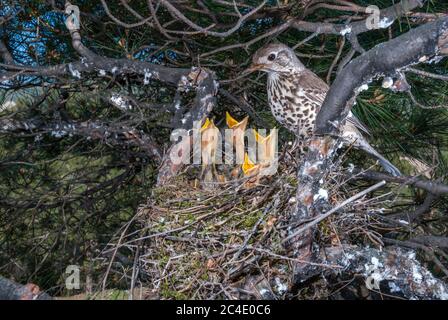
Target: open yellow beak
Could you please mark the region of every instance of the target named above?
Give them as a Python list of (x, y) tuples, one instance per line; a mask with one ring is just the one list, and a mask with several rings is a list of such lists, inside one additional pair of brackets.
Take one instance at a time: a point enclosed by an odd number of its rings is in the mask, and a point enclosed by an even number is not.
[(244, 130), (246, 126), (248, 121), (248, 117), (246, 117), (241, 121), (239, 122), (231, 116), (229, 112), (226, 112), (226, 122), (229, 128), (233, 129), (242, 128), (242, 130)]
[(201, 133), (210, 128), (215, 128), (214, 122), (208, 118), (206, 118), (206, 119), (200, 130)]
[(259, 166), (255, 164), (255, 163), (251, 161), (247, 153), (245, 153), (243, 165), (242, 163), (242, 169), (245, 176), (249, 175), (249, 174)]
[(271, 143), (272, 133), (273, 133), (271, 129), (271, 133), (267, 136), (265, 137), (260, 134), (256, 129), (253, 129), (254, 134), (256, 142), (261, 144), (266, 143)]
[(276, 136), (273, 135), (276, 129), (272, 129), (270, 134), (269, 135), (265, 137), (260, 134), (256, 129), (253, 129), (256, 142), (258, 143), (258, 147), (259, 163), (263, 166), (272, 163), (275, 157), (276, 144)]
[(262, 143), (265, 138), (265, 136), (264, 138), (261, 134), (260, 135), (256, 129), (253, 129), (254, 134), (256, 142), (261, 143)]
[(226, 122), (229, 128), (232, 128), (236, 126), (239, 122), (231, 116), (229, 112), (226, 112)]

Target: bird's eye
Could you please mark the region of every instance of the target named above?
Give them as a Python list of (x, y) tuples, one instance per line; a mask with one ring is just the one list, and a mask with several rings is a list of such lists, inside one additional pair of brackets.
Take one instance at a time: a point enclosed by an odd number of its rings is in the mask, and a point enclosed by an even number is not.
[(275, 60), (276, 56), (276, 55), (272, 53), (272, 54), (269, 55), (267, 59), (270, 61), (271, 61)]

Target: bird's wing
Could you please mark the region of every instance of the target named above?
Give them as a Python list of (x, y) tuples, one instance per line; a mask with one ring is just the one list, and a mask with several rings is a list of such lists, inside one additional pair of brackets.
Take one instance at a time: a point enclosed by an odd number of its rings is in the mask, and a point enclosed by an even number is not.
[(356, 128), (369, 135), (371, 135), (371, 134), (368, 128), (357, 118), (354, 115), (350, 110), (349, 113), (347, 116), (347, 121), (354, 125)]
[(298, 80), (297, 86), (297, 90), (300, 90), (300, 94), (304, 94), (309, 100), (314, 101), (319, 106), (317, 112), (324, 101), (329, 88), (327, 84), (315, 74), (307, 69), (306, 71), (302, 73)]
[(308, 89), (304, 89), (304, 93), (302, 90), (301, 94), (305, 95), (306, 98), (314, 102), (318, 105), (317, 111), (319, 111), (325, 99), (327, 92), (327, 91), (317, 88), (306, 88)]
[[(319, 104), (319, 111), (325, 99), (327, 93), (330, 87), (321, 79), (317, 75), (310, 71), (307, 71), (300, 80), (301, 84), (306, 88), (308, 88), (308, 92), (304, 93), (311, 99), (315, 101)], [(353, 115), (351, 110), (347, 116), (347, 121), (354, 125), (358, 129), (367, 134), (370, 135), (368, 128), (363, 124)]]

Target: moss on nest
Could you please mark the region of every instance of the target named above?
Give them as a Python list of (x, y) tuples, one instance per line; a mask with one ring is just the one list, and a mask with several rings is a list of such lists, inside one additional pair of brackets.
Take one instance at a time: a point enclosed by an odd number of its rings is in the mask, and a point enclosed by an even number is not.
[[(244, 188), (244, 181), (238, 184), (222, 184), (211, 189), (195, 188), (193, 182), (184, 175), (180, 176), (171, 184), (154, 190), (153, 195), (139, 210), (139, 221), (143, 226), (145, 242), (145, 253), (139, 258), (151, 290), (156, 291), (163, 299), (201, 299), (260, 298), (260, 289), (256, 289), (261, 283), (264, 289), (269, 288), (272, 297), (283, 298), (289, 282), (293, 260), (281, 243), (288, 233), (287, 219), (293, 210), (297, 182), (294, 167), (283, 164), (276, 175), (262, 179), (259, 185), (251, 188)], [(336, 245), (349, 242), (366, 243), (379, 245), (381, 236), (375, 229), (377, 220), (371, 213), (382, 211), (394, 195), (376, 198), (372, 194), (367, 202), (362, 199), (347, 206), (343, 210), (320, 223), (316, 235), (316, 243), (323, 246)], [(328, 192), (330, 205), (337, 204), (363, 189), (366, 185), (360, 185), (353, 181), (349, 182), (346, 177), (347, 171), (333, 171), (322, 186)], [(311, 288), (300, 293), (304, 298), (322, 291)]]

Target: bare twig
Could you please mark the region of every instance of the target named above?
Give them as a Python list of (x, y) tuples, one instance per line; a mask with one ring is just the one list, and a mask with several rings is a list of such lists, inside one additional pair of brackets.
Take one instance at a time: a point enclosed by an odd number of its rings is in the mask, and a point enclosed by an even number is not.
[(347, 199), (335, 207), (324, 214), (319, 215), (318, 217), (311, 222), (307, 223), (305, 226), (301, 227), (285, 238), (281, 243), (285, 243), (307, 230), (311, 228), (331, 215), (335, 213), (348, 204), (381, 187), (385, 185), (387, 181), (382, 181), (351, 197)]

